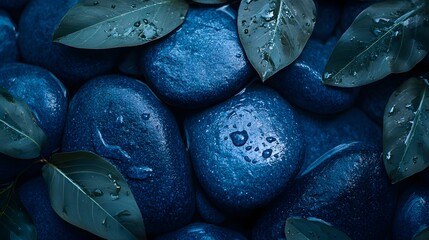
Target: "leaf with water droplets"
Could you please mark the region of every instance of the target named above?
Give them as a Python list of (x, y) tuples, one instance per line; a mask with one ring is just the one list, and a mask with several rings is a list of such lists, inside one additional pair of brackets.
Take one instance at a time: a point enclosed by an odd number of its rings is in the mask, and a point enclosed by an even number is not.
[(392, 0), (373, 4), (361, 13), (357, 17), (350, 27), (341, 37), (333, 51), (327, 63), (323, 77), (325, 84), (342, 87), (354, 87), (364, 85), (381, 79), (391, 73), (400, 73), (408, 71), (424, 58), (429, 49), (429, 5), (427, 1), (423, 0), (408, 1), (398, 0)]
[(264, 82), (271, 76), (294, 61), (301, 53), (313, 30), (315, 22), (316, 8), (312, 0), (304, 0), (300, 1), (288, 0), (270, 0), (266, 1), (246, 0), (242, 0), (240, 4), (238, 15), (238, 33), (246, 54), (249, 60)]
[(14, 184), (12, 184), (0, 190), (0, 239), (14, 239), (37, 240), (37, 234), (36, 229), (33, 222), (28, 214), (26, 210), (23, 206), (17, 194), (16, 195)]
[(425, 227), (417, 233), (413, 238), (412, 240), (425, 240), (429, 239), (429, 227)]
[(48, 139), (42, 129), (38, 126), (28, 105), (23, 101), (16, 99), (4, 89), (0, 87), (0, 152), (15, 158), (22, 159), (31, 159), (40, 156), (44, 146)]
[(291, 240), (338, 240), (352, 240), (346, 234), (332, 226), (332, 225), (322, 220), (315, 218), (309, 218), (291, 217), (287, 219), (285, 229), (286, 239)]
[(126, 0), (122, 1), (112, 0), (81, 0), (78, 4), (69, 10), (56, 30), (53, 37), (54, 41), (70, 46), (78, 48), (93, 49), (103, 49), (141, 45), (160, 38), (172, 31), (183, 23), (186, 14), (189, 7), (186, 0), (158, 0), (136, 1)]
[(93, 153), (87, 152), (72, 152), (70, 153), (61, 153), (53, 155), (50, 160), (43, 168), (43, 176), (48, 186), (51, 204), (55, 212), (66, 221), (72, 224), (103, 238), (110, 239), (146, 239), (145, 233), (145, 229), (142, 216), (134, 197), (126, 181), (117, 169), (106, 160)]
[(384, 113), (383, 134), (383, 147), (384, 165), (391, 180), (394, 184), (423, 170), (429, 166), (429, 89), (427, 80), (412, 78), (402, 84), (392, 95), (389, 100)]

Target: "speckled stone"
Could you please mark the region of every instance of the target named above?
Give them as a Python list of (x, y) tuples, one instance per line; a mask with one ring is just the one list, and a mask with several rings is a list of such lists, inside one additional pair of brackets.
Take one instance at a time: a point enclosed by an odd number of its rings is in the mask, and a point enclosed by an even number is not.
[(175, 119), (171, 112), (161, 103), (144, 83), (128, 77), (111, 75), (99, 77), (86, 83), (76, 94), (71, 101), (63, 141), (63, 151), (87, 150), (94, 152), (108, 160), (117, 167), (127, 180), (141, 210), (147, 231), (149, 235), (174, 230), (189, 223), (194, 212), (195, 194), (191, 176), (190, 163)]
[(79, 239), (94, 240), (101, 239), (96, 236), (86, 231), (72, 225), (60, 218), (54, 211), (51, 206), (47, 187), (42, 177), (36, 178), (26, 182), (19, 188), (19, 192), (21, 200), (25, 208), (31, 217), (35, 225), (38, 239), (43, 240), (52, 239), (54, 235), (56, 240), (74, 240)]
[[(48, 144), (42, 154), (47, 158), (51, 152), (59, 149), (67, 111), (67, 91), (59, 80), (48, 71), (42, 68), (20, 63), (9, 63), (0, 68), (0, 87), (4, 88), (10, 92), (13, 96), (26, 102), (29, 107), (32, 111), (34, 117), (39, 127), (43, 130), (46, 135), (48, 140)], [(9, 180), (14, 177), (35, 160), (28, 160), (16, 159), (0, 154), (0, 182), (4, 182)]]
[(59, 149), (67, 112), (68, 96), (67, 90), (61, 82), (51, 73), (47, 70), (40, 67), (30, 65), (21, 63), (11, 63), (0, 68), (0, 86), (6, 89), (14, 96), (25, 101), (32, 111), (37, 123), (47, 136), (49, 144), (46, 153), (48, 154)]
[(303, 139), (292, 108), (288, 102), (283, 99), (274, 91), (262, 85), (254, 85), (244, 89), (241, 93), (222, 103), (195, 114), (185, 120), (185, 129), (192, 161), (196, 175), (204, 191), (212, 202), (221, 208), (236, 212), (245, 211), (262, 206), (274, 198), (291, 183), (301, 166), (304, 152)]
[(351, 107), (355, 100), (358, 94), (358, 88), (341, 88), (325, 85), (322, 81), (322, 76), (324, 69), (335, 43), (334, 39), (331, 40), (325, 44), (315, 40), (309, 40), (300, 57), (290, 65), (280, 71), (272, 77), (268, 83), (272, 87), (292, 103), (297, 105), (302, 108), (312, 112), (323, 114), (330, 114), (342, 111)]
[(393, 229), (393, 240), (405, 240), (412, 239), (414, 235), (420, 232), (425, 227), (429, 226), (429, 215), (427, 214), (429, 211), (429, 189), (427, 185), (414, 184), (409, 186), (409, 187), (406, 191), (402, 193), (396, 210), (396, 215), (394, 220)]
[(6, 12), (0, 10), (0, 40), (1, 38), (0, 45), (0, 68), (4, 64), (9, 62), (13, 62), (17, 60), (18, 54), (18, 50), (16, 41), (16, 36), (17, 34), (15, 26), (10, 17)]
[(23, 58), (26, 62), (44, 67), (51, 71), (62, 81), (68, 86), (75, 88), (86, 80), (105, 73), (112, 69), (116, 65), (117, 55), (117, 50), (98, 50), (78, 49), (66, 46), (52, 41), (53, 34), (56, 28), (67, 11), (79, 1), (77, 0), (31, 0), (23, 11), (19, 24), (20, 33), (18, 39), (18, 44)]
[(246, 238), (241, 234), (228, 229), (205, 223), (193, 223), (185, 227), (176, 231), (156, 238), (156, 240), (175, 240), (179, 239), (206, 240), (245, 240)]
[(324, 116), (301, 111), (298, 114), (304, 137), (306, 144), (306, 150), (304, 162), (301, 171), (305, 170), (308, 166), (323, 154), (339, 144), (355, 141), (360, 141), (381, 147), (382, 141), (382, 128), (370, 119), (360, 110), (356, 108), (352, 108), (346, 112), (331, 116)]
[(353, 240), (375, 240), (384, 239), (385, 234), (390, 230), (390, 226), (396, 204), (396, 194), (387, 176), (382, 160), (380, 151), (361, 143), (354, 143), (347, 145), (342, 145), (340, 149), (332, 152), (311, 170), (297, 179), (291, 189), (283, 193), (263, 214), (253, 230), (253, 239), (263, 240), (285, 239), (284, 227), (287, 218), (291, 216), (314, 217), (325, 220), (344, 232)]
[(339, 6), (337, 2), (333, 2), (327, 1), (319, 0), (315, 1), (317, 12), (316, 22), (312, 33), (310, 38), (315, 38), (323, 41), (327, 41), (333, 34), (334, 30), (337, 26), (340, 16), (341, 12), (341, 8)]
[(201, 217), (205, 222), (215, 224), (219, 224), (223, 223), (226, 219), (227, 216), (223, 213), (215, 206), (210, 201), (204, 192), (202, 192), (202, 189), (197, 189), (196, 194), (196, 207), (197, 211)]
[(192, 109), (205, 107), (229, 98), (241, 88), (254, 73), (250, 64), (246, 59), (238, 38), (236, 28), (236, 12), (229, 7), (214, 8), (210, 7), (198, 7), (192, 6), (188, 12), (185, 22), (175, 33), (149, 46), (142, 51), (141, 60), (141, 67), (148, 83), (159, 97), (168, 104), (182, 108)]

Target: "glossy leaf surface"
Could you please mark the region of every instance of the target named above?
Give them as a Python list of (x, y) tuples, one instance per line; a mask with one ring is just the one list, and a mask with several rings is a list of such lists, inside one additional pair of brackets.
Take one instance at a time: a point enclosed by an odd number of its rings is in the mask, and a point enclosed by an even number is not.
[(384, 164), (391, 181), (395, 183), (425, 169), (429, 164), (429, 88), (427, 80), (412, 78), (402, 84), (397, 91), (393, 93), (389, 100), (385, 110), (383, 129), (383, 148)]
[(265, 1), (251, 0), (242, 0), (239, 8), (238, 17), (238, 33), (248, 59), (256, 70), (263, 81), (267, 80), (271, 76), (294, 61), (299, 56), (307, 42), (314, 28), (316, 12), (316, 8), (312, 0), (304, 0), (300, 1), (288, 0), (269, 0)]
[(40, 156), (44, 146), (46, 144), (47, 138), (42, 129), (37, 125), (32, 113), (32, 112), (26, 103), (15, 98), (5, 90), (0, 88), (0, 152), (12, 157), (22, 159), (31, 159)]
[(354, 87), (364, 85), (381, 79), (391, 73), (402, 73), (410, 70), (420, 61), (425, 57), (429, 49), (429, 6), (428, 1), (422, 0), (405, 1), (401, 0), (392, 0), (373, 4), (362, 12), (355, 20), (350, 27), (343, 35), (338, 42), (327, 63), (323, 77), (326, 84), (343, 87)]
[(145, 239), (145, 229), (141, 213), (128, 185), (125, 180), (115, 167), (105, 160), (97, 155), (89, 152), (74, 152), (70, 153), (61, 153), (53, 155), (51, 159), (43, 168), (43, 176), (48, 186), (51, 204), (55, 212), (62, 218), (68, 222), (101, 237), (108, 239)]
[(285, 229), (286, 239), (291, 240), (351, 240), (346, 234), (332, 226), (332, 225), (319, 219), (315, 218), (308, 218), (292, 217), (287, 219)]
[(137, 1), (125, 0), (121, 1), (111, 0), (81, 0), (78, 4), (68, 11), (53, 36), (54, 41), (70, 46), (78, 48), (95, 49), (102, 49), (133, 46), (144, 44), (164, 36), (182, 24), (189, 7), (186, 0), (157, 0)]

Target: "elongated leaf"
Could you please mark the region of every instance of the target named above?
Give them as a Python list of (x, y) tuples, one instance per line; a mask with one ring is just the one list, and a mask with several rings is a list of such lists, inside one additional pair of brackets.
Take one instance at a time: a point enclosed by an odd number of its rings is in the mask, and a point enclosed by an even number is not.
[(62, 218), (68, 222), (101, 237), (108, 239), (145, 239), (145, 229), (141, 213), (139, 209), (128, 185), (125, 180), (115, 167), (99, 156), (89, 152), (74, 152), (70, 153), (62, 153), (53, 155), (51, 159), (43, 168), (43, 176), (48, 186), (51, 204), (55, 212)]
[(120, 1), (114, 0), (81, 0), (77, 5), (70, 9), (60, 24), (53, 37), (55, 41), (70, 46), (78, 48), (95, 49), (102, 49), (141, 45), (149, 42), (164, 36), (182, 24), (189, 7), (186, 0), (152, 0), (142, 1), (124, 0)]
[(286, 239), (291, 240), (351, 240), (346, 234), (332, 226), (332, 225), (322, 220), (315, 218), (308, 218), (292, 217), (287, 219), (285, 229)]
[(391, 0), (373, 4), (361, 13), (339, 40), (327, 63), (323, 77), (326, 84), (343, 87), (354, 87), (364, 85), (381, 79), (391, 73), (399, 73), (408, 71), (424, 58), (428, 51), (429, 47), (429, 10), (428, 1), (424, 0), (414, 0), (410, 1), (396, 0)]
[(24, 159), (31, 159), (40, 156), (42, 150), (47, 140), (46, 136), (41, 128), (36, 123), (31, 111), (26, 103), (20, 100), (14, 98), (4, 89), (0, 88), (0, 152), (15, 158)]
[(425, 169), (429, 164), (429, 86), (422, 79), (412, 78), (401, 85), (398, 90), (393, 93), (389, 100), (384, 113), (383, 138), (383, 146), (384, 164), (391, 181), (395, 183)]
[(204, 4), (223, 4), (229, 1), (227, 0), (193, 0), (194, 2)]
[(313, 30), (315, 22), (316, 9), (313, 0), (303, 0), (299, 1), (291, 0), (271, 0), (267, 1), (247, 0), (242, 0), (239, 8), (238, 17), (238, 33), (246, 54), (249, 60), (260, 76), (263, 81), (291, 63), (300, 55)]
[(417, 233), (413, 238), (412, 240), (425, 240), (429, 239), (429, 227), (425, 227)]
[(37, 240), (37, 234), (36, 229), (31, 219), (21, 202), (14, 189), (14, 185), (10, 185), (0, 191), (0, 239), (27, 240)]

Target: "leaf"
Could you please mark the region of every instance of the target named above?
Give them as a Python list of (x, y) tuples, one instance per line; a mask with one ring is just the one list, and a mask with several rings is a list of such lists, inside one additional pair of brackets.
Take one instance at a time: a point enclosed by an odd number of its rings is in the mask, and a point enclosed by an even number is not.
[(51, 159), (42, 169), (44, 178), (48, 186), (51, 204), (55, 212), (66, 221), (72, 224), (103, 238), (110, 239), (146, 239), (143, 218), (132, 193), (126, 181), (115, 167), (105, 160), (97, 155), (89, 152), (72, 152), (70, 153), (61, 153), (53, 155)]
[(383, 147), (384, 165), (391, 180), (394, 184), (412, 175), (425, 169), (429, 164), (429, 87), (426, 80), (411, 78), (405, 82), (393, 93), (388, 102), (384, 113), (383, 134)]
[(418, 232), (413, 238), (412, 240), (425, 240), (429, 239), (429, 227), (423, 227), (423, 229)]
[(288, 0), (271, 0), (267, 1), (247, 0), (242, 0), (240, 4), (238, 15), (238, 33), (245, 52), (249, 60), (264, 82), (271, 76), (294, 61), (301, 53), (313, 30), (315, 22), (316, 8), (312, 0), (304, 0), (300, 1)]
[(121, 1), (113, 0), (82, 0), (75, 6), (69, 10), (56, 30), (53, 37), (54, 41), (70, 46), (78, 48), (93, 49), (103, 49), (141, 45), (162, 37), (172, 31), (183, 23), (186, 14), (189, 7), (186, 0), (157, 0), (137, 1), (125, 0)]
[(224, 4), (228, 2), (228, 0), (193, 0), (193, 2), (204, 4), (209, 4), (207, 5), (216, 4)]
[(342, 36), (334, 49), (326, 66), (323, 77), (326, 84), (342, 87), (355, 87), (371, 83), (381, 79), (391, 73), (400, 73), (408, 71), (424, 58), (428, 51), (429, 45), (429, 6), (427, 0), (414, 0), (410, 1), (396, 0), (392, 0), (373, 4), (362, 12), (355, 20), (350, 27)]
[(285, 229), (286, 239), (291, 240), (335, 240), (333, 239), (342, 240), (352, 240), (346, 234), (332, 226), (332, 225), (320, 219), (314, 218), (309, 218), (291, 217), (287, 219)]
[(4, 89), (0, 87), (0, 152), (15, 158), (24, 159), (30, 159), (39, 157), (47, 141), (47, 137), (41, 128), (37, 125), (30, 109), (27, 104), (23, 101), (16, 99)]
[(7, 187), (0, 190), (0, 239), (33, 240), (37, 240), (37, 234), (36, 229), (30, 217), (21, 202), (15, 191), (14, 185), (12, 184)]

